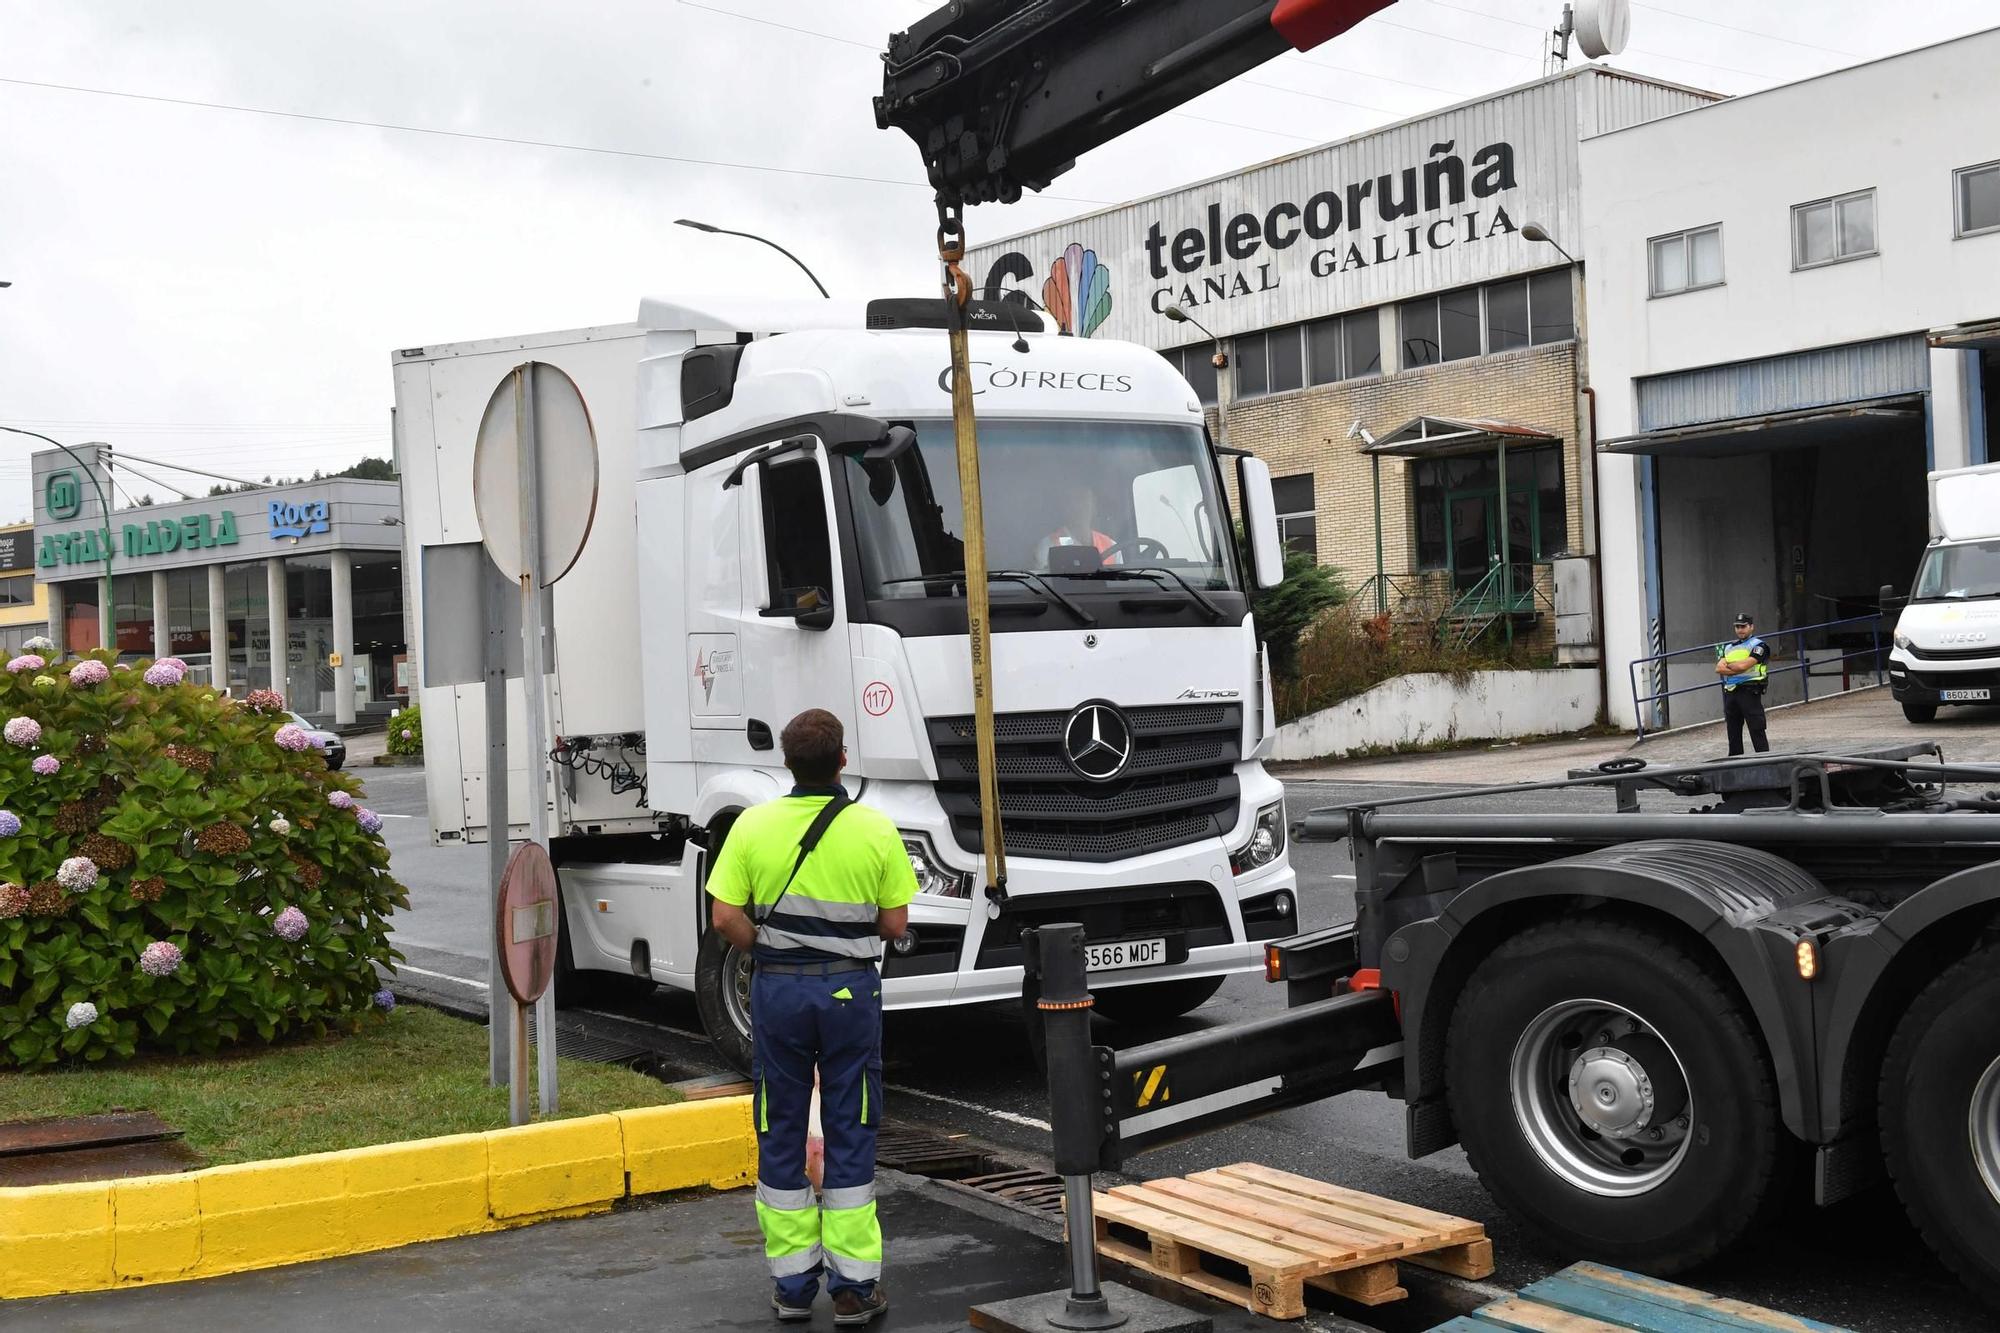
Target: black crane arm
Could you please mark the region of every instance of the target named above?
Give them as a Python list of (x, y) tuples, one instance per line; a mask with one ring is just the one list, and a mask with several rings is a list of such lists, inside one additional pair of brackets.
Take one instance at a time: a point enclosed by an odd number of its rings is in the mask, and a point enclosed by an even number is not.
[(878, 128), (900, 128), (916, 142), (942, 203), (1015, 202), (1024, 189), (1041, 190), (1086, 152), (1288, 50), (1309, 50), (1388, 6), (1394, 0), (954, 0), (888, 42), (883, 94), (874, 101)]

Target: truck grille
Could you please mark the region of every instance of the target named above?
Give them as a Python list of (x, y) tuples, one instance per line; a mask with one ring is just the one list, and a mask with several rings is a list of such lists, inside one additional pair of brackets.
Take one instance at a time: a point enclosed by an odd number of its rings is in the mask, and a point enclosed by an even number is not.
[[(1109, 861), (1225, 835), (1236, 823), (1240, 787), (1234, 769), (1240, 757), (1241, 706), (1199, 703), (1127, 709), (1134, 747), (1126, 768), (1118, 779), (1098, 784), (1077, 776), (1063, 753), (1062, 735), (1070, 710), (1002, 714), (995, 719), (1001, 819), (1008, 851), (1022, 856), (1075, 861)], [(973, 717), (933, 718), (927, 723), (939, 773), (939, 796), (960, 847), (971, 854), (982, 850)]]
[(1168, 941), (1167, 961), (1184, 962), (1190, 949), (1231, 943), (1231, 932), (1221, 898), (1212, 884), (1185, 882), (1011, 897), (983, 934), (974, 967), (983, 968), (1022, 965), (1021, 930), (1065, 921), (1082, 924), (1087, 941), (1100, 942), (1160, 936)]
[(2000, 658), (2000, 644), (1988, 644), (1963, 649), (1921, 648), (1913, 645), (1907, 650), (1913, 659), (1921, 661), (1961, 661)]

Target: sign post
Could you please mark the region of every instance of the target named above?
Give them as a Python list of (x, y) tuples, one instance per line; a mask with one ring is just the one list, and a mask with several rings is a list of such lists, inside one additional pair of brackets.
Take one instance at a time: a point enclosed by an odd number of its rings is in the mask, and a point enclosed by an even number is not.
[[(587, 540), (597, 500), (597, 453), (588, 411), (573, 381), (553, 364), (529, 362), (517, 367), (496, 387), (481, 422), (474, 458), (474, 499), (485, 549), (502, 575), (519, 586), (528, 779), (528, 843), (508, 863), (500, 882), (501, 909), (495, 922), (495, 949), (514, 1003), (508, 1016), (508, 1077), (512, 1123), (526, 1121), (527, 1005), (536, 1006), (538, 1104), (541, 1115), (557, 1110), (556, 1030), (553, 993), (545, 976), (538, 985), (515, 985), (513, 953), (545, 940), (548, 966), (553, 967), (561, 915), (554, 873), (548, 861), (547, 668), (543, 591), (571, 569)], [(505, 775), (505, 709), (489, 702), (489, 764)], [(547, 873), (523, 871), (523, 855), (531, 852)], [(548, 895), (512, 901), (509, 893), (537, 893), (544, 878)], [(489, 836), (505, 840), (505, 806), (497, 829), (489, 823)], [(496, 744), (491, 721), (497, 714), (501, 723)]]

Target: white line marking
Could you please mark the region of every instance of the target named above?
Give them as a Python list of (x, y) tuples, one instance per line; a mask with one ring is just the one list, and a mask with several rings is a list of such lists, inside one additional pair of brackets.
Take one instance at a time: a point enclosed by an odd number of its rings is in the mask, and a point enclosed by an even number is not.
[(489, 988), (485, 982), (472, 980), (450, 974), (422, 968), (405, 962), (397, 966), (396, 973), (407, 972), (448, 981), (484, 992)]
[(981, 1113), (1002, 1120), (1046, 1132), (1052, 1132), (1052, 1127), (1048, 1121), (993, 1108), (972, 1102), (899, 1085), (890, 1085), (889, 1090), (900, 1095), (909, 1095)]

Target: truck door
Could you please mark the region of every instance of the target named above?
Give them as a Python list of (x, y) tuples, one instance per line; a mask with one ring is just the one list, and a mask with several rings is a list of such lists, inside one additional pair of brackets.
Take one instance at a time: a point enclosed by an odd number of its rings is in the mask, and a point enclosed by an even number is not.
[[(704, 649), (718, 704), (726, 698), (731, 715), (697, 713), (697, 727), (710, 728), (698, 759), (773, 768), (783, 765), (777, 742), (785, 723), (806, 707), (828, 708), (851, 728), (852, 670), (841, 560), (833, 535), (832, 490), (825, 451), (815, 445), (784, 449), (742, 468), (733, 484), (724, 479), (723, 493), (736, 496), (740, 595), (732, 633), (690, 635), (689, 656), (695, 676), (701, 675)], [(714, 653), (731, 652), (718, 670)]]

